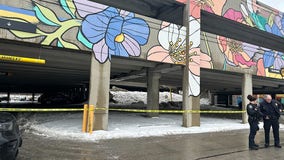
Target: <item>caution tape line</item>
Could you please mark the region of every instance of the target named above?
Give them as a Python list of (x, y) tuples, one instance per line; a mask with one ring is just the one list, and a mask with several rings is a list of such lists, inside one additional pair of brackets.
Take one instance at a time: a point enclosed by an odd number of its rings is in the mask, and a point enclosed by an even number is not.
[(59, 108), (61, 109), (57, 108), (56, 109), (54, 108), (35, 108), (37, 109), (33, 108), (0, 108), (0, 111), (5, 112), (65, 112), (69, 111), (67, 112), (72, 111), (70, 112), (75, 111), (73, 112), (78, 111), (82, 111), (85, 109), (79, 108)]
[[(108, 110), (113, 111), (130, 112), (147, 113), (246, 113), (246, 111), (220, 111), (220, 110), (218, 111), (214, 110), (216, 111), (208, 110), (150, 110), (134, 109), (110, 109)], [(103, 108), (97, 108), (95, 109), (102, 110), (106, 110)]]
[[(246, 113), (246, 111), (233, 111), (215, 110), (154, 110), (136, 109), (117, 109), (109, 108), (111, 109), (103, 108), (95, 108), (95, 110), (101, 110), (105, 111), (107, 110), (112, 111), (127, 112), (146, 113), (216, 113), (225, 114), (223, 113), (229, 114), (233, 114)], [(1, 111), (4, 112), (69, 112), (82, 111), (85, 109), (81, 108), (35, 108), (0, 108), (0, 113)]]

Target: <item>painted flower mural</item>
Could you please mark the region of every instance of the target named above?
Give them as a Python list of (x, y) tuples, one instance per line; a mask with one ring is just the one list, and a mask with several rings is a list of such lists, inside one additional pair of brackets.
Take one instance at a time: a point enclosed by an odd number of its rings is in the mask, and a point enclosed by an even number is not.
[[(186, 45), (186, 31), (185, 27), (180, 26), (173, 24), (168, 23), (164, 21), (161, 26), (161, 30), (159, 31), (158, 38), (160, 45), (154, 47), (149, 50), (147, 58), (149, 60), (163, 62), (168, 63), (181, 64), (185, 64), (186, 60), (186, 51), (185, 53)], [(190, 30), (189, 34), (190, 38), (189, 64), (189, 89), (190, 93), (188, 94), (195, 96), (199, 95), (200, 91), (200, 67), (207, 68), (211, 68), (211, 62), (210, 64), (211, 59), (207, 54), (201, 53), (199, 48), (200, 42), (200, 25), (199, 21), (190, 16)]]
[[(225, 56), (226, 63), (225, 62), (224, 67), (226, 66), (226, 64), (233, 66), (238, 67), (245, 68), (249, 68), (256, 65), (256, 62), (253, 61), (252, 58), (254, 55), (258, 50), (258, 46), (253, 45), (235, 40), (228, 38), (220, 36), (217, 36), (219, 47)], [(226, 68), (223, 69), (225, 70)]]
[[(256, 65), (256, 62), (253, 61), (252, 58), (257, 50), (258, 52), (258, 48), (257, 46), (242, 42), (228, 38), (221, 36), (217, 36), (217, 40), (222, 53), (225, 55), (225, 59), (224, 70), (226, 69), (226, 64), (237, 67), (245, 68), (249, 68)], [(233, 9), (228, 9), (224, 15), (224, 17), (238, 22), (243, 23), (243, 20), (242, 13)]]
[[(147, 43), (150, 32), (150, 28), (144, 19), (135, 17), (134, 13), (129, 12), (90, 1), (86, 0), (59, 0), (60, 5), (65, 12), (69, 15), (69, 18), (59, 18), (55, 11), (38, 3), (33, 2), (35, 15), (38, 20), (46, 26), (42, 27), (38, 27), (35, 33), (25, 33), (17, 31), (10, 31), (16, 36), (20, 38), (29, 38), (42, 37), (41, 45), (51, 45), (55, 43), (57, 47), (76, 49), (80, 49), (78, 43), (68, 40), (65, 35), (70, 30), (74, 28), (78, 28), (77, 40), (82, 44), (93, 51), (94, 54), (97, 61), (103, 63), (110, 59), (112, 55), (128, 57), (131, 56), (140, 56), (141, 52), (141, 47)], [(47, 26), (55, 28), (53, 32), (44, 31)]]
[(245, 0), (247, 1), (240, 4), (241, 11), (245, 21), (245, 25), (246, 24), (252, 27), (256, 27), (261, 30), (265, 30), (265, 24), (267, 20), (267, 19), (263, 17), (263, 16), (259, 14), (259, 9), (260, 7), (256, 5), (256, 0)]
[[(264, 52), (263, 56), (259, 62), (258, 67), (258, 71), (257, 75), (262, 76), (266, 76), (276, 78), (282, 78), (281, 74), (280, 76), (280, 71), (284, 66), (284, 54), (281, 52), (265, 48), (261, 48)], [(266, 31), (275, 35), (279, 36), (283, 36), (283, 35), (280, 28), (278, 26), (282, 25), (282, 21), (280, 16), (277, 15), (272, 21), (273, 16), (270, 16), (270, 17), (267, 24), (265, 26)], [(274, 72), (270, 72), (270, 71), (272, 68)], [(278, 71), (279, 73), (276, 72)]]
[(281, 73), (280, 75), (280, 71), (284, 66), (284, 54), (281, 52), (275, 51), (268, 49), (264, 48), (263, 50), (265, 51), (263, 56), (264, 57), (260, 59), (258, 63), (258, 71), (257, 75), (262, 76), (270, 77), (275, 78), (282, 78)]
[[(126, 57), (133, 56), (140, 56), (141, 52), (140, 46), (147, 43), (150, 31), (148, 24), (142, 19), (134, 17), (133, 13), (128, 12), (111, 7), (109, 7), (104, 10), (100, 12), (85, 15), (84, 13), (79, 14), (85, 16), (82, 22), (81, 32), (88, 42), (92, 44), (92, 48), (96, 58), (99, 62), (103, 63), (112, 55), (122, 56)], [(85, 11), (85, 10), (78, 8), (78, 14), (81, 10)]]
[[(273, 69), (280, 70), (283, 66), (284, 68), (284, 55), (282, 52), (274, 51), (269, 49), (265, 49), (264, 48), (265, 52), (263, 56), (263, 64), (264, 68), (270, 68), (272, 67)], [(283, 14), (280, 14), (275, 16), (274, 21), (271, 20), (271, 18), (265, 26), (266, 31), (273, 34), (278, 36), (282, 36), (284, 35), (284, 31), (282, 25), (284, 26), (284, 19)], [(269, 17), (272, 18), (272, 17), (273, 16)], [(273, 22), (275, 23), (272, 23)]]
[(279, 15), (271, 15), (269, 19), (267, 24), (265, 26), (265, 30), (268, 32), (281, 37), (284, 37), (284, 14), (282, 13), (277, 14)]

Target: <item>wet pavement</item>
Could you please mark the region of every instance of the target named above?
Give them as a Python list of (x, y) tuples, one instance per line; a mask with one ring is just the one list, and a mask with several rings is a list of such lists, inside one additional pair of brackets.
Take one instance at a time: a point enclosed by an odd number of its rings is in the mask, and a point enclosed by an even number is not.
[[(23, 133), (24, 142), (19, 154), (18, 160), (121, 160), (192, 160), (196, 159), (205, 160), (223, 160), (240, 159), (244, 160), (248, 159), (267, 159), (271, 160), (276, 159), (283, 159), (284, 155), (283, 149), (279, 149), (272, 146), (268, 148), (262, 148), (256, 151), (252, 151), (248, 150), (247, 140), (248, 130), (239, 130), (235, 131), (212, 133), (193, 134), (168, 136), (130, 139), (121, 139), (107, 140), (95, 142), (85, 142), (73, 140), (61, 140), (35, 135), (28, 133)], [(264, 142), (264, 136), (262, 130), (257, 136), (256, 140), (262, 147)], [(281, 139), (284, 143), (284, 131), (280, 131)], [(273, 137), (271, 143), (273, 145)]]

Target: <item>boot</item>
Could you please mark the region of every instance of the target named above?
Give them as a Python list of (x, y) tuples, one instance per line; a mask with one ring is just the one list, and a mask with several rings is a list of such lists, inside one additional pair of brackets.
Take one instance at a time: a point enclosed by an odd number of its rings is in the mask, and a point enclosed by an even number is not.
[(258, 147), (254, 146), (249, 147), (250, 150), (258, 150)]

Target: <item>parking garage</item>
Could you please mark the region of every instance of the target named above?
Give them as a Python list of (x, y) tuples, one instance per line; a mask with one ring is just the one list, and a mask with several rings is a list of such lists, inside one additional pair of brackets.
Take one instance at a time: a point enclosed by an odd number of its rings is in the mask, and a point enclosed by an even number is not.
[[(186, 94), (185, 85), (188, 90), (187, 79), (185, 70), (188, 71), (184, 65), (176, 63), (166, 63), (163, 61), (155, 61), (146, 58), (145, 52), (140, 58), (118, 56), (112, 55), (111, 60), (104, 63), (97, 62), (93, 53), (89, 50), (84, 49), (80, 50), (56, 46), (52, 44), (47, 45), (31, 43), (26, 40), (20, 41), (15, 39), (11, 34), (7, 34), (6, 38), (2, 37), (0, 45), (2, 55), (29, 57), (47, 60), (45, 64), (31, 64), (8, 61), (3, 61), (0, 65), (1, 70), (0, 83), (1, 92), (14, 93), (41, 93), (49, 91), (73, 92), (87, 90), (89, 94), (89, 103), (98, 106), (102, 106), (108, 109), (109, 100), (108, 95), (110, 86), (123, 86), (143, 89), (147, 90), (148, 94), (147, 109), (152, 110), (159, 109), (158, 98), (157, 94), (161, 88), (171, 88), (182, 89)], [(225, 95), (229, 96), (234, 95), (260, 94), (267, 93), (274, 94), (283, 93), (283, 84), (282, 80), (269, 77), (255, 75), (255, 68), (244, 69), (239, 66), (227, 70), (223, 69), (218, 59), (225, 57), (216, 55), (211, 57), (214, 68), (206, 68), (198, 67), (200, 71), (200, 82), (195, 79), (197, 84), (200, 84), (201, 90), (210, 90), (211, 95)], [(201, 10), (200, 25), (200, 48), (206, 55), (210, 55), (208, 48), (216, 48), (216, 44), (202, 36), (208, 34), (207, 38), (221, 36), (254, 45), (273, 49), (279, 51), (284, 51), (283, 46), (283, 38), (261, 30), (247, 26), (220, 16)], [(136, 1), (131, 3), (131, 5), (125, 5), (126, 1), (107, 2), (101, 1), (95, 1), (111, 6), (128, 10), (137, 13), (139, 18), (147, 15), (146, 21), (151, 24), (152, 35), (150, 34), (149, 42), (157, 44), (157, 40), (153, 40), (155, 36), (159, 35), (157, 27), (161, 25), (166, 21), (179, 25), (183, 24), (190, 29), (195, 27), (182, 22), (187, 19), (182, 16), (186, 10), (185, 4), (170, 0), (161, 2), (159, 1)], [(184, 95), (184, 110), (200, 110), (199, 99), (199, 94), (192, 96)], [(97, 129), (107, 129), (108, 111), (95, 113)], [(200, 125), (200, 114), (183, 114), (184, 126)], [(58, 9), (59, 4), (52, 4), (47, 0), (46, 5), (51, 7), (55, 5)], [(6, 26), (3, 31), (17, 29), (17, 28), (10, 28)], [(142, 52), (150, 51), (151, 47), (145, 47)], [(243, 113), (243, 122), (246, 122), (246, 113)], [(141, 5), (145, 7), (141, 12)], [(11, 6), (17, 6), (11, 2)], [(161, 12), (155, 12), (152, 10), (158, 10)], [(212, 49), (213, 55), (216, 50)], [(220, 27), (220, 23), (225, 24)], [(160, 31), (162, 33), (163, 25)], [(165, 16), (169, 14), (173, 16)], [(185, 30), (178, 30), (181, 32)]]

